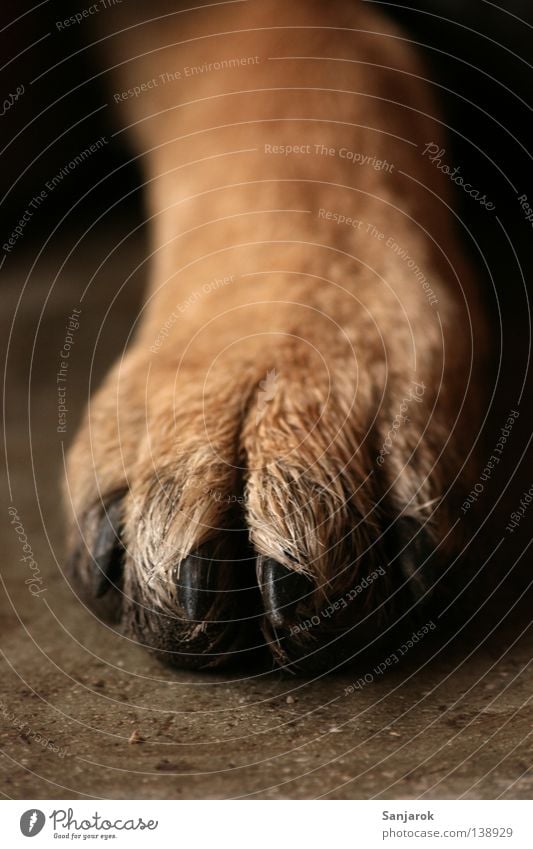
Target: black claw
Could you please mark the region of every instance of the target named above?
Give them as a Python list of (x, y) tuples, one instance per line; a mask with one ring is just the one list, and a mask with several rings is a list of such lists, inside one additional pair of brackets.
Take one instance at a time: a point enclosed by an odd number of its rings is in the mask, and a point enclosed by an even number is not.
[(121, 503), (117, 501), (108, 507), (101, 520), (93, 550), (91, 565), (94, 577), (94, 594), (96, 598), (103, 598), (112, 587), (116, 588), (122, 577), (123, 563), (123, 548), (120, 535), (121, 531)]
[(257, 565), (257, 575), (263, 599), (266, 615), (274, 627), (286, 627), (292, 619), (299, 601), (309, 595), (313, 588), (312, 582), (303, 574), (287, 568), (271, 558), (259, 558)]
[(433, 555), (435, 543), (427, 527), (422, 525), (416, 520), (410, 517), (401, 517), (394, 526), (394, 534), (397, 548), (401, 552), (396, 562), (405, 576), (409, 581), (409, 590), (416, 599), (426, 595), (431, 589), (437, 577)]
[(207, 546), (203, 546), (180, 563), (175, 576), (178, 603), (187, 618), (192, 621), (201, 621), (205, 619), (216, 600), (217, 594), (220, 589), (221, 572), (226, 566), (214, 560)]
[(223, 534), (201, 545), (173, 568), (176, 608), (175, 613), (164, 611), (155, 604), (151, 609), (146, 607), (146, 597), (139, 596), (139, 583), (132, 584), (132, 599), (142, 613), (141, 617), (135, 615), (135, 608), (125, 614), (126, 625), (142, 644), (153, 650), (160, 659), (179, 668), (216, 669), (250, 657), (263, 648), (257, 628), (262, 617), (259, 593), (254, 578), (255, 557), (248, 547), (248, 533)]

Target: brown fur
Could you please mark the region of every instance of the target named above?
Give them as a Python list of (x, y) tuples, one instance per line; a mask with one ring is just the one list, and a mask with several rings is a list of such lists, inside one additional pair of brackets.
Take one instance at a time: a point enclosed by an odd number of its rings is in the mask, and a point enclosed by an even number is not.
[[(448, 182), (421, 154), (427, 142), (441, 142), (441, 125), (419, 62), (401, 33), (361, 2), (251, 0), (178, 15), (162, 4), (160, 19), (139, 26), (124, 9), (123, 33), (105, 39), (107, 62), (115, 68), (110, 89), (121, 92), (163, 73), (232, 57), (260, 57), (259, 63), (161, 84), (120, 104), (119, 118), (128, 126), (144, 168), (153, 253), (151, 280), (136, 340), (93, 399), (69, 457), (68, 494), (76, 518), (71, 545), (78, 551), (76, 572), (88, 592), (87, 568), (97, 526), (85, 519), (120, 497), (126, 559), (121, 618), (124, 629), (183, 663), (193, 639), (176, 606), (174, 579), (184, 558), (213, 538), (231, 560), (234, 533), (245, 526), (253, 550), (313, 579), (314, 590), (300, 602), (299, 617), (315, 614), (378, 564), (389, 563), (386, 580), (334, 624), (337, 633), (377, 610), (365, 640), (398, 610), (393, 588), (406, 584), (399, 562), (398, 521), (411, 522), (406, 546), (423, 538), (449, 556), (449, 508), (442, 500), (471, 448), (471, 425), (480, 405), (469, 371), (482, 365), (484, 332), (475, 283), (460, 254), (454, 233)], [(265, 153), (265, 144), (344, 147), (394, 164), (391, 172), (353, 163), (336, 155)], [(278, 661), (306, 654), (319, 631), (280, 645), (266, 618), (262, 625)], [(408, 403), (408, 412), (381, 464), (376, 460), (413, 381), (425, 387), (421, 398)], [(421, 267), (439, 302), (433, 306), (407, 263), (386, 244), (390, 236)], [(362, 220), (361, 230), (319, 217), (321, 208)], [(212, 653), (203, 665), (219, 663), (217, 635), (200, 650)], [(243, 563), (249, 585), (255, 583), (252, 555), (246, 544)], [(425, 567), (423, 556), (406, 578), (416, 584)], [(366, 231), (368, 223), (385, 237)]]

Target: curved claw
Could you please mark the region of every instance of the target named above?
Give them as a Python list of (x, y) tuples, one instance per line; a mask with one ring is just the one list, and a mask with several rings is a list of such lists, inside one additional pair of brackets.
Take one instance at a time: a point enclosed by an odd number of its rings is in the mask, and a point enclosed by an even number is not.
[(101, 520), (93, 550), (91, 564), (94, 580), (94, 596), (99, 599), (106, 595), (112, 587), (116, 588), (122, 577), (124, 549), (121, 540), (121, 505), (118, 500), (108, 507)]
[(125, 553), (121, 538), (122, 534), (122, 496), (117, 496), (106, 505), (99, 504), (94, 506), (86, 512), (81, 520), (77, 537), (73, 544), (71, 554), (67, 562), (67, 569), (84, 603), (91, 607), (100, 618), (112, 624), (118, 623), (121, 616)]
[(271, 624), (275, 627), (288, 627), (294, 620), (298, 603), (313, 591), (313, 584), (306, 576), (299, 572), (287, 568), (273, 559), (265, 557), (259, 557), (257, 563), (257, 577), (263, 600), (266, 614)]
[(208, 547), (204, 547), (191, 554), (180, 563), (176, 570), (175, 580), (177, 592), (177, 600), (187, 619), (194, 622), (198, 622), (206, 619), (216, 600), (216, 594), (220, 590), (221, 572), (228, 566), (215, 560)]

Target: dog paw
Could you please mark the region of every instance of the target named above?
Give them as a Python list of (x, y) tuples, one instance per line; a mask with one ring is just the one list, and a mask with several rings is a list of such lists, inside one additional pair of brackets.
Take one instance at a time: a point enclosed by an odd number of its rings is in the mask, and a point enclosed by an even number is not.
[(294, 340), (252, 356), (214, 357), (184, 366), (174, 361), (129, 354), (120, 370), (115, 369), (89, 405), (86, 418), (69, 456), (66, 490), (72, 514), (70, 569), (82, 597), (100, 616), (168, 662), (181, 667), (214, 668), (267, 649), (279, 666), (308, 673), (330, 669), (373, 652), (421, 617), (438, 573), (437, 561), (447, 525), (444, 510), (436, 510), (444, 484), (438, 459), (449, 436), (435, 411), (435, 393), (418, 375), (387, 371), (380, 362), (359, 363), (359, 370), (344, 358), (312, 352)]

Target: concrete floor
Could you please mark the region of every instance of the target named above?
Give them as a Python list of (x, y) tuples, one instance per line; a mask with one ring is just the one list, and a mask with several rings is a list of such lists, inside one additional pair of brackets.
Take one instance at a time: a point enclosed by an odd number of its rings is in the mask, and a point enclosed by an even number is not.
[[(75, 599), (61, 572), (63, 560), (62, 523), (59, 493), (63, 445), (56, 431), (55, 375), (65, 322), (94, 271), (97, 275), (85, 298), (68, 379), (69, 412), (66, 440), (71, 437), (87, 394), (90, 363), (98, 329), (103, 329), (92, 368), (98, 377), (127, 334), (142, 282), (142, 269), (127, 285), (127, 297), (118, 299), (104, 322), (104, 315), (114, 293), (143, 254), (141, 240), (133, 239), (98, 271), (98, 265), (115, 243), (103, 230), (85, 240), (56, 276), (74, 241), (70, 234), (39, 260), (16, 315), (8, 356), (6, 441), (9, 470), (0, 525), (2, 563), (0, 714), (0, 790), (7, 798), (341, 798), (532, 798), (531, 737), (533, 722), (530, 663), (533, 635), (514, 615), (491, 639), (457, 638), (451, 650), (429, 644), (409, 654), (406, 665), (347, 695), (346, 690), (360, 672), (315, 680), (290, 679), (270, 670), (253, 669), (226, 676), (180, 673), (165, 668), (96, 621)], [(2, 317), (2, 338), (8, 341), (15, 304), (35, 251), (21, 245), (16, 257), (9, 257), (4, 269), (6, 310)], [(15, 505), (47, 591), (33, 598), (24, 582), (27, 572), (7, 508)]]

